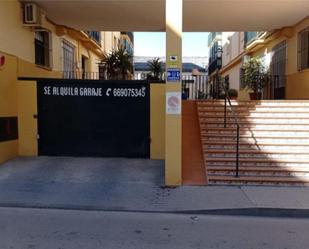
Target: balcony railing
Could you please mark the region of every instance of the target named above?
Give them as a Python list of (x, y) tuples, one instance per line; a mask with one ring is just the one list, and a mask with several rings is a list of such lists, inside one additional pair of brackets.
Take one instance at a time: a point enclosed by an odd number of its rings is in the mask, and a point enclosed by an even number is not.
[(222, 65), (222, 59), (220, 58), (218, 58), (213, 61), (209, 63), (208, 70), (208, 74), (210, 75), (214, 72), (219, 69), (221, 69)]
[(244, 39), (244, 45), (246, 46), (250, 43), (255, 40), (263, 34), (265, 32), (245, 32)]
[(214, 39), (218, 36), (221, 36), (222, 33), (220, 32), (210, 32), (208, 38), (208, 45), (210, 45)]
[(100, 46), (101, 44), (101, 32), (97, 31), (85, 31), (91, 39), (98, 43)]

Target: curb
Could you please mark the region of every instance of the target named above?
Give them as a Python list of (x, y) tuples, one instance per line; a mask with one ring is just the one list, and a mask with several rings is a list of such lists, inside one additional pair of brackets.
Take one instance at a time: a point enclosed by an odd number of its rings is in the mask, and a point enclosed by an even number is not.
[(198, 215), (239, 216), (265, 217), (282, 218), (309, 218), (309, 209), (269, 208), (261, 208), (257, 207), (249, 208), (233, 208), (219, 209), (197, 210), (142, 210), (119, 208), (120, 207), (110, 208), (101, 208), (93, 206), (69, 205), (41, 205), (37, 204), (29, 205), (14, 203), (1, 203), (0, 208), (21, 208), (38, 209), (61, 210), (84, 211), (92, 211), (115, 212), (142, 213), (175, 214)]

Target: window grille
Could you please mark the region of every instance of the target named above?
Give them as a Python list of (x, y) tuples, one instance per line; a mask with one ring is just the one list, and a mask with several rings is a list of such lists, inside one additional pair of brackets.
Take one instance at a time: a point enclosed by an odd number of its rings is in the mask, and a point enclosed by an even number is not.
[(299, 33), (298, 42), (298, 68), (299, 70), (303, 70), (309, 68), (309, 28), (307, 28)]

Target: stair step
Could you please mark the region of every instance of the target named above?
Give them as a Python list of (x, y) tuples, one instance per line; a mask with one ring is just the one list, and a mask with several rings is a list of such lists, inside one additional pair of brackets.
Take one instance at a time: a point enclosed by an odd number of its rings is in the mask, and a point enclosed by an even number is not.
[[(298, 140), (279, 139), (271, 139), (265, 140), (262, 142), (257, 143), (258, 140), (252, 139), (248, 139), (244, 140), (240, 140), (239, 143), (240, 145), (244, 145), (269, 146), (271, 145), (276, 146), (288, 146), (290, 145), (294, 147), (295, 146), (307, 146), (309, 145), (309, 141), (306, 140), (308, 139), (302, 140)], [(234, 139), (222, 139), (210, 140), (203, 138), (202, 137), (202, 141), (204, 145), (236, 145), (236, 138)], [(285, 143), (283, 142), (286, 141)]]
[[(305, 138), (309, 139), (309, 132), (279, 132), (274, 131), (270, 132), (240, 132), (240, 137), (243, 138)], [(222, 133), (206, 132), (202, 131), (201, 133), (202, 137), (235, 137), (237, 134), (237, 132), (220, 132)]]
[[(309, 125), (309, 118), (281, 118), (276, 117), (272, 118), (238, 118), (238, 123), (241, 124), (245, 124), (256, 125), (254, 124), (263, 125), (270, 125), (268, 124), (274, 125), (279, 124), (300, 125)], [(204, 123), (217, 124), (224, 124), (224, 118), (200, 118), (200, 121), (203, 125)], [(235, 124), (235, 120), (232, 118), (228, 118), (226, 121), (227, 124)]]
[[(291, 124), (278, 124), (272, 123), (262, 124), (264, 123), (256, 124), (252, 124), (248, 122), (243, 122), (245, 123), (239, 122), (240, 128), (242, 129), (246, 128), (255, 129), (276, 129), (276, 128), (281, 130), (282, 129), (293, 129), (294, 126), (295, 130), (299, 130), (303, 129), (303, 130), (307, 129), (308, 130), (309, 129), (309, 125), (307, 124), (295, 124), (297, 123)], [(200, 127), (204, 129), (205, 128), (224, 128), (224, 122), (215, 122), (207, 123), (200, 121)], [(231, 128), (236, 129), (236, 124), (234, 123), (227, 123), (226, 126), (226, 128)]]
[[(283, 107), (281, 106), (290, 107), (308, 107), (309, 105), (309, 104), (308, 100), (288, 101), (287, 100), (281, 101), (276, 100), (274, 101), (264, 101), (266, 100), (258, 101), (238, 101), (232, 100), (231, 102), (232, 106), (243, 106), (248, 107), (246, 106), (263, 107)], [(225, 104), (224, 100), (218, 100), (214, 101), (199, 101), (197, 102), (197, 106), (217, 106), (221, 107)], [(229, 106), (228, 102), (226, 106)]]
[[(308, 129), (296, 130), (295, 131), (294, 127), (290, 127), (290, 129), (283, 129), (284, 127), (279, 128), (281, 129), (276, 128), (272, 129), (269, 129), (273, 127), (267, 126), (265, 127), (260, 127), (252, 128), (248, 127), (240, 128), (240, 131), (248, 131), (252, 132), (259, 131), (280, 131), (284, 132), (287, 131), (304, 132), (309, 132), (309, 130)], [(235, 133), (237, 129), (233, 127), (225, 127), (227, 128), (221, 127), (203, 127), (202, 125), (201, 130), (206, 131), (204, 130), (215, 131), (235, 131)], [(309, 129), (309, 126), (308, 127)]]
[[(268, 113), (237, 113), (236, 117), (240, 119), (244, 118), (265, 119), (276, 119), (274, 118), (283, 119), (298, 119), (300, 118), (305, 119), (309, 119), (309, 112), (307, 113), (288, 113), (290, 114), (284, 113), (280, 113), (270, 112)], [(200, 111), (199, 116), (201, 118), (224, 118), (224, 113), (207, 113), (205, 112), (201, 113)], [(227, 119), (231, 119), (235, 116), (229, 113), (226, 115)]]
[[(200, 126), (201, 138), (204, 155), (205, 163), (210, 184), (243, 184), (298, 185), (309, 184), (309, 101), (298, 100), (288, 101), (284, 100), (280, 101), (231, 101), (233, 107), (227, 106), (226, 128), (224, 128), (224, 100), (213, 101), (197, 101), (197, 109)], [(236, 125), (232, 110), (235, 111), (240, 128), (239, 155), (239, 178), (235, 178), (236, 150)]]
[[(249, 158), (254, 159), (265, 159), (277, 161), (279, 160), (282, 161), (292, 161), (305, 160), (305, 159), (309, 160), (309, 154), (277, 154), (279, 153), (273, 154), (263, 153), (259, 154), (251, 153), (240, 153), (239, 155), (239, 159), (245, 159)], [(208, 154), (210, 153), (205, 153), (205, 160), (213, 159), (213, 158), (217, 159), (226, 158), (231, 158), (236, 157), (236, 153), (214, 153)]]
[[(242, 163), (247, 163), (245, 162), (254, 163), (274, 163), (272, 164), (281, 163), (290, 163), (305, 164), (309, 164), (309, 159), (285, 160), (279, 159), (263, 158), (239, 158), (239, 162)], [(235, 163), (235, 157), (221, 157), (219, 158), (216, 157), (212, 158), (206, 158), (205, 161), (208, 165), (209, 162), (231, 162)]]
[[(240, 144), (239, 147), (240, 150), (254, 150), (271, 151), (275, 152), (280, 151), (288, 151), (292, 153), (297, 151), (306, 152), (309, 154), (309, 144), (306, 145), (308, 146), (303, 146), (295, 145), (297, 146), (289, 145), (263, 145), (259, 145), (255, 144), (247, 145)], [(236, 143), (230, 144), (223, 143), (221, 144), (216, 144), (211, 143), (207, 144), (204, 144), (204, 150), (235, 150), (236, 146)]]
[(248, 176), (242, 176), (238, 177), (230, 176), (210, 176), (208, 177), (210, 184), (218, 184), (216, 183), (223, 184), (274, 184), (281, 184), (279, 185), (285, 184), (289, 185), (293, 184), (308, 185), (309, 183), (309, 177), (270, 177), (262, 176), (264, 177)]
[[(290, 154), (295, 155), (293, 154), (303, 155), (307, 155), (309, 156), (308, 152), (300, 151), (286, 151), (280, 150), (272, 151), (254, 150), (239, 150), (239, 154), (288, 154), (288, 155)], [(214, 149), (210, 150), (208, 149), (203, 151), (207, 154), (236, 154), (236, 150), (216, 149), (218, 150)]]
[[(239, 171), (259, 171), (272, 172), (276, 171), (289, 172), (293, 171), (302, 172), (309, 172), (309, 165), (307, 166), (293, 166), (289, 167), (269, 166), (241, 166), (239, 167)], [(236, 167), (235, 166), (217, 165), (215, 166), (207, 166), (208, 170), (219, 171), (235, 171), (236, 169)]]
[[(233, 106), (233, 111), (237, 113), (288, 113), (308, 113), (309, 111), (309, 107), (258, 107), (249, 107), (242, 106), (244, 107), (238, 106)], [(224, 113), (225, 109), (224, 107), (220, 106), (219, 107), (199, 106), (198, 108), (198, 112), (201, 113)], [(231, 108), (227, 106), (227, 112), (228, 114), (232, 114)]]
[[(288, 168), (274, 167), (256, 167), (244, 166), (240, 166), (239, 169), (239, 175), (256, 176), (308, 176), (309, 178), (309, 167), (292, 167)], [(225, 166), (208, 166), (207, 168), (208, 176), (219, 175), (230, 175), (234, 176), (236, 173), (236, 169), (235, 167)]]
[[(260, 145), (271, 144), (276, 145), (274, 144), (283, 145), (287, 145), (289, 144), (293, 145), (298, 144), (305, 145), (305, 146), (309, 145), (309, 139), (300, 137), (296, 138), (291, 138), (271, 137), (273, 138), (267, 137), (240, 137), (240, 144), (255, 144)], [(234, 143), (235, 144), (237, 139), (236, 136), (215, 136), (211, 137), (202, 137), (202, 140), (201, 140), (203, 144), (210, 143), (218, 144), (219, 142), (223, 142), (232, 144)]]

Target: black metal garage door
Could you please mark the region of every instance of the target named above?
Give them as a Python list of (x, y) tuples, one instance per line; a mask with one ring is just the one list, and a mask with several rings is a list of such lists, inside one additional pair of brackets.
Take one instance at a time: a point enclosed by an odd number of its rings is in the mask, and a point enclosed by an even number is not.
[(148, 158), (150, 155), (150, 96), (149, 83), (142, 81), (98, 81), (76, 80), (43, 80), (38, 82), (37, 90), (38, 102), (38, 109), (39, 155), (60, 156), (89, 156), (112, 157), (125, 157)]

